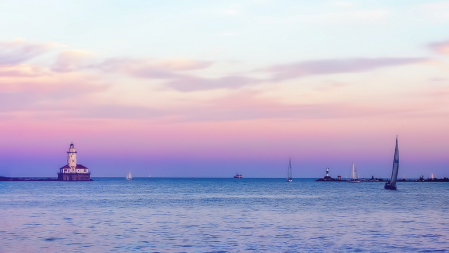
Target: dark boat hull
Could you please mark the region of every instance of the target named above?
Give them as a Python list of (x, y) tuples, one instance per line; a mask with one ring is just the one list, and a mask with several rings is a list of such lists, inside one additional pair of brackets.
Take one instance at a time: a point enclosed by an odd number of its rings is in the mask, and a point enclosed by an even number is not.
[(397, 187), (395, 186), (393, 186), (389, 184), (385, 184), (384, 188), (388, 190), (397, 190)]

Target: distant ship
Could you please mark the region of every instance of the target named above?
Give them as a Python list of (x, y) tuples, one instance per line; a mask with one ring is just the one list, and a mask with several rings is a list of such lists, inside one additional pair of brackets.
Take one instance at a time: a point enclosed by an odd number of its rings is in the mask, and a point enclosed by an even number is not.
[(288, 171), (287, 180), (285, 181), (289, 182), (292, 182), (292, 178), (291, 165), (291, 158), (289, 160), (289, 164)]
[(236, 178), (242, 178), (242, 174), (235, 173), (237, 174), (233, 177)]
[(391, 179), (390, 181), (387, 181), (384, 187), (386, 189), (392, 190), (396, 190), (397, 189), (396, 184), (398, 174), (399, 162), (398, 140), (398, 138), (397, 137), (396, 139), (396, 143), (394, 157), (392, 172)]
[(130, 170), (129, 173), (127, 175), (126, 180), (133, 180)]
[(348, 182), (353, 183), (358, 183), (361, 181), (358, 178), (356, 170), (354, 163), (352, 165), (352, 169), (351, 173), (352, 175), (352, 179)]

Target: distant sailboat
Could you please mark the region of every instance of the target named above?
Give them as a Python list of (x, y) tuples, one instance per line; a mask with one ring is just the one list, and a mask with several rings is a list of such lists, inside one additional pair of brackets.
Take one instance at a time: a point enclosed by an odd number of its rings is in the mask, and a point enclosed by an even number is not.
[(133, 180), (130, 170), (129, 173), (127, 175), (126, 180)]
[(399, 159), (398, 142), (398, 138), (396, 138), (396, 142), (394, 158), (392, 171), (391, 180), (387, 182), (386, 183), (384, 187), (386, 189), (392, 190), (396, 190), (397, 189), (396, 184), (398, 172), (399, 164)]
[(288, 173), (287, 178), (287, 182), (292, 182), (292, 178), (291, 165), (291, 158), (289, 161)]
[(361, 181), (358, 178), (356, 170), (354, 163), (352, 165), (352, 170), (351, 175), (352, 173), (352, 179), (348, 182), (354, 183), (358, 183)]

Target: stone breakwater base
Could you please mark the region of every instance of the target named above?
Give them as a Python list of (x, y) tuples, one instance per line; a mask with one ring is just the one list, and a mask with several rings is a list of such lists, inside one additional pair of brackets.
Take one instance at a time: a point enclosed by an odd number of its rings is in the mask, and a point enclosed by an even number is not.
[(63, 181), (90, 181), (90, 173), (58, 173), (58, 179), (56, 180)]
[(84, 180), (62, 180), (54, 178), (22, 178), (6, 177), (0, 176), (0, 181), (93, 181), (92, 179)]
[[(444, 178), (440, 179), (434, 178), (436, 179), (424, 179), (412, 180), (408, 180), (400, 179), (402, 180), (397, 180), (397, 182), (449, 182), (449, 180), (448, 178)], [(325, 179), (321, 178), (314, 181), (321, 182), (350, 182), (350, 180), (344, 179), (345, 180), (329, 179)], [(387, 179), (379, 179), (371, 180), (360, 179), (360, 183), (367, 182), (386, 182), (389, 180)]]

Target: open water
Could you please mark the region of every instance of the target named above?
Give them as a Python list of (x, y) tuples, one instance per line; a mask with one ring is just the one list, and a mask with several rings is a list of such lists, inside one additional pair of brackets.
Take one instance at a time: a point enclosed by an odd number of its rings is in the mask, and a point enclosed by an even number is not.
[(0, 252), (103, 252), (107, 251), (126, 252), (242, 252), (246, 251), (267, 252), (364, 252), (444, 251), (449, 249), (449, 183), (413, 183), (399, 182), (397, 191), (383, 190), (383, 183), (316, 182), (311, 179), (295, 179), (290, 184), (283, 179), (195, 179), (137, 178), (133, 181), (127, 181), (123, 178), (94, 178), (94, 182), (0, 182)]

